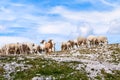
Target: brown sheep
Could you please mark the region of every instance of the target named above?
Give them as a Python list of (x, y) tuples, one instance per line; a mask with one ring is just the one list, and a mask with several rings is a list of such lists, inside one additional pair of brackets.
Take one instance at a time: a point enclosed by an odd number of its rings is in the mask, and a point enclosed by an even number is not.
[(21, 53), (24, 54), (30, 54), (30, 49), (28, 45), (24, 43), (21, 45)]
[(87, 37), (87, 41), (89, 46), (91, 47), (97, 45), (98, 43), (97, 37), (93, 35), (91, 35)]
[(41, 41), (42, 47), (41, 45), (42, 50), (45, 50), (45, 52), (51, 54), (49, 53), (53, 52), (53, 49), (55, 44), (52, 42), (54, 41), (50, 39), (48, 42), (44, 42), (46, 41), (44, 40)]
[(80, 47), (82, 45), (86, 46), (87, 44), (87, 39), (84, 37), (81, 36), (77, 38), (78, 46)]
[(12, 44), (7, 44), (2, 47), (2, 52), (7, 55), (10, 54), (20, 54), (20, 48), (19, 43), (10, 43)]
[(62, 42), (61, 47), (61, 51), (63, 51), (67, 50), (67, 42)]
[(33, 53), (39, 54), (37, 53), (42, 53), (42, 49), (40, 45), (36, 45), (36, 43), (33, 47)]
[(63, 51), (72, 49), (74, 44), (73, 43), (71, 40), (66, 41), (68, 42), (62, 42), (61, 47), (62, 52)]
[(68, 49), (73, 49), (75, 44), (73, 40), (69, 40), (67, 43)]
[(108, 40), (107, 37), (103, 36), (99, 36), (97, 37), (99, 45), (101, 45), (108, 44)]

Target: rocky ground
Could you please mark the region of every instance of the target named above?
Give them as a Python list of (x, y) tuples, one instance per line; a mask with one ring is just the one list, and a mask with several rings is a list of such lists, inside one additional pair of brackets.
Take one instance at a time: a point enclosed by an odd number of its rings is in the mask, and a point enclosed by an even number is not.
[(24, 55), (10, 56), (12, 55), (6, 56), (0, 56), (0, 80), (120, 80), (120, 44), (110, 44), (106, 47), (100, 47), (86, 48), (82, 48), (82, 47), (78, 49), (67, 51), (63, 51), (65, 52), (58, 51), (54, 53), (51, 54), (53, 55), (38, 54), (40, 55)]

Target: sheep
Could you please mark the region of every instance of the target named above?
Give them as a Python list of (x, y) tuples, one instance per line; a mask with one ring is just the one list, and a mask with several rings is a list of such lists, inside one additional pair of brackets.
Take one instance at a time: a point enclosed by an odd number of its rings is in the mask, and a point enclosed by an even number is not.
[(33, 53), (36, 53), (37, 54), (42, 52), (42, 47), (41, 49), (40, 45), (36, 45), (36, 43), (33, 47)]
[(97, 36), (91, 35), (87, 37), (87, 42), (89, 47), (90, 46), (91, 48), (91, 46), (95, 46), (98, 45), (98, 41)]
[(45, 50), (45, 52), (51, 54), (49, 53), (54, 52), (55, 48), (55, 44), (51, 38), (47, 43), (45, 40), (43, 40), (39, 43), (43, 44), (41, 46), (42, 51), (43, 50)]
[(62, 42), (61, 47), (61, 51), (63, 51), (67, 50), (68, 46), (67, 47), (67, 42)]
[(84, 37), (81, 36), (77, 38), (78, 46), (80, 47), (82, 45), (86, 46), (87, 44), (87, 39)]
[(99, 36), (97, 37), (99, 44), (100, 45), (108, 44), (108, 40), (107, 37), (103, 36)]
[(74, 44), (74, 49), (75, 47), (78, 48), (78, 43), (77, 39), (75, 39), (73, 40)]
[(10, 54), (20, 54), (20, 44), (18, 43), (12, 43), (4, 45), (1, 49), (3, 54), (7, 55)]

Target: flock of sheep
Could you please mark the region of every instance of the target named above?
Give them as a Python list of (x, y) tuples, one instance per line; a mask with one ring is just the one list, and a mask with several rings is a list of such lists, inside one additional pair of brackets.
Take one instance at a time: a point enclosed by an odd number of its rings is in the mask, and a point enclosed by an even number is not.
[(81, 36), (74, 40), (69, 40), (66, 42), (62, 42), (61, 49), (62, 51), (67, 50), (68, 50), (72, 49), (76, 47), (77, 48), (81, 46), (90, 47), (91, 47), (95, 46), (93, 47), (97, 46), (101, 45), (100, 46), (108, 44), (108, 40), (107, 37), (103, 36), (95, 36), (91, 35), (86, 38), (87, 37), (81, 37)]
[(5, 45), (1, 47), (0, 51), (0, 55), (4, 55), (15, 54), (13, 55), (20, 54), (34, 54), (43, 53), (43, 52), (47, 53), (47, 54), (52, 52), (54, 47), (55, 47), (55, 44), (51, 38), (47, 43), (45, 40), (43, 40), (39, 43), (41, 44), (39, 45), (32, 43), (26, 43), (28, 42), (22, 43), (18, 43), (20, 42), (15, 43), (5, 44)]
[[(5, 45), (1, 47), (0, 52), (1, 55), (16, 54), (37, 54), (45, 52), (45, 53), (50, 54), (50, 53), (55, 51), (55, 42), (51, 39), (46, 42), (45, 40), (42, 40), (40, 43), (40, 45), (37, 45), (33, 43), (18, 43), (20, 42), (16, 43), (6, 44)], [(100, 45), (108, 44), (108, 40), (107, 37), (103, 36), (95, 36), (91, 35), (86, 38), (87, 37), (78, 37), (77, 39), (73, 40), (69, 40), (65, 42), (62, 42), (61, 45), (61, 51), (68, 50), (80, 47), (80, 46), (84, 46), (89, 47)]]

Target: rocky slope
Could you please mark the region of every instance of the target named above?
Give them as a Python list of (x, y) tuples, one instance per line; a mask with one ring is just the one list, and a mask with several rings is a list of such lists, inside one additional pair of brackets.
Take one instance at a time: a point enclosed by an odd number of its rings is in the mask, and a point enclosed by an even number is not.
[(0, 80), (18, 80), (16, 79), (23, 80), (57, 80), (55, 79), (64, 80), (120, 80), (120, 44), (110, 44), (106, 47), (102, 46), (103, 47), (84, 48), (81, 47), (81, 48), (68, 51), (63, 51), (65, 52), (58, 51), (54, 53), (51, 54), (53, 55), (38, 54), (40, 55), (28, 55), (10, 56), (0, 56)]

